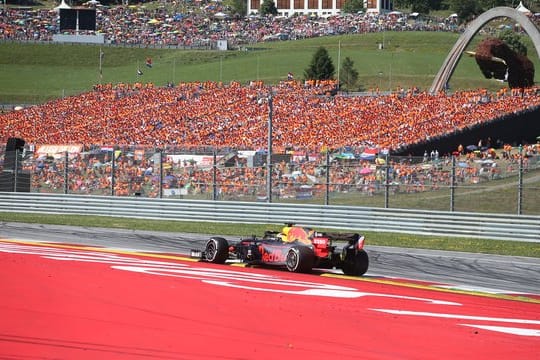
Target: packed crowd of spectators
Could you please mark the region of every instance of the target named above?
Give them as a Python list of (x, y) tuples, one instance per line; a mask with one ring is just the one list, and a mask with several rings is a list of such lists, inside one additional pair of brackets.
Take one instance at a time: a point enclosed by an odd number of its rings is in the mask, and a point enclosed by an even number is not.
[[(289, 17), (229, 16), (217, 16), (227, 11), (219, 2), (201, 1), (199, 7), (187, 8), (176, 11), (166, 8), (150, 10), (140, 6), (98, 7), (96, 31), (105, 35), (106, 41), (113, 44), (164, 46), (208, 46), (218, 40), (227, 40), (231, 47), (280, 39), (299, 39), (340, 34), (348, 34), (372, 32), (387, 30), (406, 31), (462, 31), (455, 18), (443, 19), (424, 19), (416, 17), (412, 18), (406, 15), (370, 14), (347, 14), (322, 18), (316, 18), (306, 15)], [(0, 39), (27, 41), (52, 41), (52, 36), (59, 33), (59, 12), (53, 9), (41, 9), (37, 10), (8, 8), (0, 10)]]
[(459, 131), (504, 115), (540, 105), (540, 93), (536, 87), (510, 92), (489, 93), (484, 90), (457, 92), (451, 95), (409, 91), (397, 92), (390, 95), (351, 97), (329, 95), (336, 84), (332, 81), (305, 84), (298, 81), (285, 81), (270, 87), (258, 81), (244, 86), (236, 82), (226, 85), (214, 82), (181, 83), (174, 87), (155, 87), (150, 84), (99, 86), (93, 91), (0, 115), (0, 140), (15, 135), (35, 144), (71, 144), (144, 145), (161, 147), (169, 145), (198, 146), (202, 145), (256, 150), (266, 148), (270, 93), (272, 97), (273, 139), (276, 150), (291, 147), (309, 148), (319, 152), (323, 147), (376, 146), (394, 151), (423, 140)]
[[(397, 150), (404, 146), (465, 129), (504, 115), (540, 106), (540, 92), (538, 88), (491, 93), (481, 90), (432, 95), (412, 90), (377, 96), (349, 97), (330, 94), (335, 85), (332, 81), (317, 83), (302, 83), (295, 81), (285, 81), (271, 88), (260, 82), (243, 85), (236, 83), (225, 85), (213, 82), (195, 83), (181, 83), (174, 87), (157, 88), (150, 84), (100, 85), (90, 92), (0, 115), (0, 141), (5, 142), (8, 137), (21, 137), (31, 144), (84, 144), (84, 150), (114, 146), (123, 150), (117, 155), (115, 190), (116, 195), (144, 194), (157, 197), (160, 178), (152, 156), (158, 147), (168, 154), (179, 153), (179, 149), (191, 147), (200, 149), (204, 146), (228, 149), (265, 151), (267, 144), (270, 93), (272, 102), (272, 129), (274, 152), (301, 153), (300, 161), (276, 164), (274, 176), (281, 197), (293, 196), (301, 185), (310, 185), (310, 192), (321, 194), (324, 190), (324, 152), (341, 148), (355, 148), (357, 153), (369, 148)], [(111, 152), (100, 158), (83, 153), (70, 154), (70, 192), (94, 193), (111, 191)], [(385, 176), (372, 160), (357, 159), (341, 163), (330, 175), (330, 191), (347, 192), (354, 190), (369, 195), (381, 190), (381, 180)], [(239, 158), (231, 168), (220, 168), (218, 178), (220, 196), (256, 196), (265, 192), (265, 166), (247, 166), (245, 159)], [(164, 187), (179, 189), (193, 195), (212, 194), (213, 172), (197, 163), (177, 163), (166, 157)], [(434, 166), (427, 168), (420, 161), (418, 165), (396, 162), (392, 164), (391, 180), (401, 186), (400, 191), (422, 191), (449, 185), (449, 173)], [(32, 178), (36, 189), (62, 191), (64, 161), (48, 161), (37, 153), (28, 166), (37, 175)], [(479, 157), (468, 158), (464, 151), (455, 147), (462, 157), (457, 178), (473, 183), (479, 181), (483, 167), (473, 162)], [(515, 164), (515, 151), (505, 148), (506, 162)], [(144, 149), (147, 155), (133, 156), (134, 149)], [(493, 177), (500, 168), (489, 168), (489, 175)], [(534, 145), (528, 151), (535, 156), (539, 149)], [(434, 163), (432, 154), (429, 162)]]

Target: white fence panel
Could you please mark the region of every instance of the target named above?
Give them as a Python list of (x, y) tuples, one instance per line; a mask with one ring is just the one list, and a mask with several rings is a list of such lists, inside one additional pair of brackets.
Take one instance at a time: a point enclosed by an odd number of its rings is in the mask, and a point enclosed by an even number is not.
[(0, 192), (0, 212), (9, 212), (78, 215), (93, 215), (162, 220), (279, 224), (289, 222), (316, 227), (348, 229), (358, 231), (371, 231), (457, 237), (464, 237), (535, 242), (540, 242), (540, 216), (435, 211), (419, 210), (295, 204), (211, 201), (170, 199), (52, 194)]

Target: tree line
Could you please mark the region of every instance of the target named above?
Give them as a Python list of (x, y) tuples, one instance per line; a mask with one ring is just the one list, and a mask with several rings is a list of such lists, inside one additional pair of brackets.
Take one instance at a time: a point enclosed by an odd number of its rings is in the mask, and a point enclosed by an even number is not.
[[(467, 21), (475, 17), (492, 8), (500, 6), (505, 6), (515, 8), (519, 5), (520, 0), (394, 0), (394, 7), (400, 9), (409, 9), (413, 12), (417, 12), (423, 14), (428, 14), (433, 11), (447, 10), (456, 13), (461, 21)], [(532, 11), (538, 10), (540, 7), (540, 0), (521, 0), (524, 6), (528, 7)]]
[[(493, 7), (503, 6), (515, 8), (519, 5), (520, 0), (394, 0), (394, 9), (413, 12), (417, 12), (421, 14), (427, 15), (435, 11), (449, 11), (457, 14), (460, 22), (467, 22)], [(347, 0), (344, 4), (341, 10), (344, 13), (348, 13), (352, 14), (361, 11), (365, 11), (363, 0)], [(261, 15), (277, 15), (278, 12), (274, 0), (262, 0), (259, 11)], [(540, 11), (540, 0), (521, 0), (524, 6), (533, 12)], [(246, 11), (245, 0), (226, 0), (226, 3), (233, 8), (242, 11)]]

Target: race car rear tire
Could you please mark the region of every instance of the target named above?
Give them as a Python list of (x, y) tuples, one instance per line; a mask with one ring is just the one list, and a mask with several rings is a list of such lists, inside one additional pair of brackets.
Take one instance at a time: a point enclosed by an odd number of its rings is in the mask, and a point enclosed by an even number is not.
[(342, 269), (345, 275), (354, 276), (360, 276), (364, 275), (367, 271), (369, 266), (369, 258), (365, 250), (359, 250), (356, 254), (352, 254), (348, 256), (343, 262)]
[(286, 258), (286, 266), (289, 271), (293, 272), (306, 273), (311, 272), (313, 267), (314, 261), (314, 254), (312, 250), (306, 246), (293, 246), (288, 250)]
[(227, 259), (229, 255), (229, 246), (227, 240), (223, 238), (219, 237), (213, 237), (206, 243), (204, 255), (204, 260), (213, 263), (223, 264)]

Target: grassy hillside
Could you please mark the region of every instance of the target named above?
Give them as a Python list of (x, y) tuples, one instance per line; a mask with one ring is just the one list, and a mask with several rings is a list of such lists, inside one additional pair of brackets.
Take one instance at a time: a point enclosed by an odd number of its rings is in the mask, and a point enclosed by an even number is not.
[[(103, 46), (104, 57), (102, 65), (103, 78), (99, 77), (99, 46), (91, 45), (51, 44), (47, 45), (31, 44), (0, 43), (0, 103), (38, 103), (54, 98), (71, 95), (90, 90), (95, 83), (152, 82), (160, 87), (168, 82), (212, 80), (227, 82), (235, 80), (245, 83), (251, 80), (263, 80), (272, 84), (284, 78), (288, 72), (294, 73), (297, 79), (303, 79), (303, 73), (318, 46), (326, 47), (333, 59), (337, 71), (339, 58), (351, 57), (359, 74), (359, 85), (364, 89), (379, 87), (383, 90), (394, 89), (399, 86), (428, 89), (459, 34), (428, 32), (387, 32), (360, 35), (348, 35), (302, 40), (258, 44), (250, 47), (245, 51), (198, 51), (113, 47)], [(451, 80), (452, 90), (484, 87), (494, 90), (506, 85), (493, 80), (484, 79), (473, 58), (465, 56), (461, 60)], [(150, 69), (144, 65), (146, 57), (152, 57), (154, 66)], [(378, 43), (385, 41), (385, 50), (378, 50)], [(534, 55), (530, 57), (538, 68), (540, 62)], [(525, 39), (530, 49), (529, 53), (534, 54), (534, 47)], [(136, 75), (138, 66), (145, 73), (141, 76)]]

